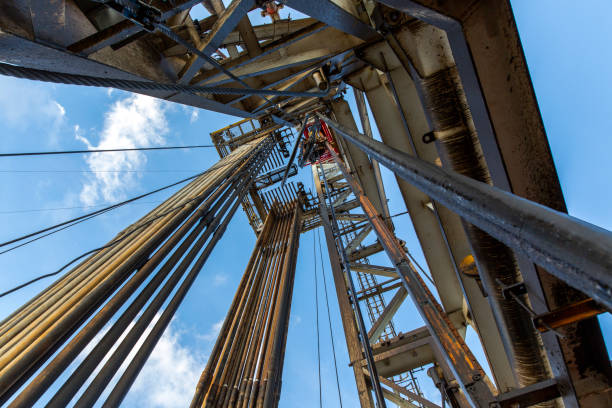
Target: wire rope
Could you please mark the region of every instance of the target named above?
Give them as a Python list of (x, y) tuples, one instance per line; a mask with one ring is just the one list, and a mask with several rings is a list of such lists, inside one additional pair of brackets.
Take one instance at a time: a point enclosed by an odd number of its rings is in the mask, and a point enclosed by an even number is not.
[(42, 152), (28, 152), (6, 153), (0, 153), (0, 157), (9, 157), (30, 156), (53, 155), (76, 154), (102, 153), (113, 152), (136, 151), (144, 151), (167, 150), (208, 148), (217, 147), (214, 145), (190, 145), (188, 146), (175, 146), (153, 147), (127, 148), (101, 149), (77, 150), (54, 151)]
[(338, 397), (340, 406), (342, 408), (343, 406), (339, 378), (336, 353), (334, 338), (332, 326), (331, 317), (327, 287), (327, 282), (326, 278), (322, 252), (321, 245), (320, 231), (321, 230), (317, 229), (317, 233), (320, 259), (324, 290), (325, 294), (326, 305), (330, 335), (332, 350), (335, 373), (335, 377), (336, 381)]
[[(0, 293), (0, 298), (5, 297), (5, 296), (30, 285), (42, 279), (56, 275), (60, 273), (73, 263), (91, 254), (107, 248), (109, 248), (119, 243), (140, 229), (150, 224), (156, 220), (169, 214), (172, 212), (182, 208), (201, 197), (204, 194), (199, 194), (183, 203), (157, 215), (138, 225), (117, 239), (108, 243), (101, 247), (90, 250), (82, 254), (71, 260), (56, 271), (41, 275), (26, 282), (10, 289), (4, 292)], [(209, 169), (201, 173), (173, 184), (175, 185), (199, 176), (210, 170)], [(102, 210), (108, 211), (117, 207), (116, 206), (112, 206)], [(138, 198), (123, 201), (123, 204), (133, 201)], [(171, 186), (173, 185), (169, 185), (155, 191), (156, 192)], [(145, 194), (150, 196), (153, 192)], [(234, 164), (231, 163), (221, 167), (222, 167)], [(141, 199), (145, 195), (141, 195)]]
[(316, 321), (317, 348), (318, 374), (319, 401), (319, 407), (322, 408), (322, 394), (321, 371), (320, 341), (319, 313), (318, 285), (317, 270), (317, 259), (316, 248), (315, 235), (313, 230), (313, 247), (314, 273), (315, 295)]
[[(122, 206), (137, 200), (151, 195), (194, 179), (205, 173), (206, 172), (202, 172), (195, 175), (178, 181), (146, 193), (95, 211), (54, 225), (22, 236), (2, 243), (0, 243), (0, 247), (2, 247), (27, 239), (44, 233), (86, 218), (90, 219), (105, 212)], [(0, 254), (8, 252), (16, 248), (17, 247), (13, 247), (0, 253)]]
[[(22, 210), (0, 211), (0, 215), (16, 214), (23, 213), (30, 213), (50, 211), (71, 210), (75, 209), (79, 209), (94, 208), (104, 206), (104, 204), (99, 204), (101, 205), (84, 206), (62, 207), (46, 208), (32, 209)], [(161, 201), (146, 201), (148, 202), (133, 203), (135, 204), (139, 204), (143, 205), (148, 204), (155, 204), (163, 202)]]
[[(161, 83), (138, 80), (128, 80), (113, 78), (103, 78), (91, 76), (49, 71), (0, 63), (0, 74), (13, 77), (46, 82), (97, 87), (107, 87), (131, 91), (163, 91), (188, 93), (198, 96), (198, 93), (225, 95), (258, 95), (269, 101), (265, 95), (298, 97), (306, 98), (327, 96), (328, 92), (303, 92), (283, 91), (267, 89), (263, 90), (250, 88), (247, 84), (245, 88), (232, 88), (184, 85), (169, 83)], [(166, 27), (168, 31), (159, 30), (175, 41), (181, 37), (170, 35), (171, 30)], [(246, 84), (241, 79), (240, 84)]]

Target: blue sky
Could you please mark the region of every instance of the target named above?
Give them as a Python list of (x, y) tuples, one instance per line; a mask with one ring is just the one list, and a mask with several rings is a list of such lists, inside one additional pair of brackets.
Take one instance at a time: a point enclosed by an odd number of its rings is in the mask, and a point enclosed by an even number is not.
[[(612, 230), (612, 190), (610, 185), (612, 140), (607, 133), (612, 126), (611, 80), (607, 68), (612, 61), (608, 39), (612, 37), (612, 27), (607, 19), (612, 11), (612, 4), (602, 0), (589, 2), (590, 8), (576, 6), (568, 1), (512, 1), (540, 107), (570, 214)], [(0, 152), (74, 149), (128, 142), (137, 146), (195, 144), (209, 143), (209, 133), (232, 122), (235, 118), (116, 91), (39, 83), (0, 77)], [(0, 241), (5, 240), (81, 214), (102, 205), (141, 193), (202, 171), (219, 158), (213, 148), (190, 151), (170, 151), (96, 157), (3, 158), (0, 162)], [(239, 210), (177, 314), (124, 405), (163, 407), (184, 406), (202, 369), (256, 238), (243, 213)], [(117, 210), (0, 257), (0, 289), (11, 287), (36, 275), (52, 271), (76, 255), (107, 242), (126, 225), (136, 220), (172, 193), (165, 192)], [(281, 407), (310, 407), (318, 405), (316, 371), (312, 232), (302, 235), (285, 365)], [(357, 401), (329, 270), (326, 265), (344, 406), (357, 406)], [(321, 307), (322, 363), (325, 406), (338, 407), (325, 310)], [(0, 300), (0, 319), (51, 283), (44, 281)], [(407, 215), (395, 219), (398, 234), (423, 265), (422, 257)], [(398, 313), (396, 328), (406, 331), (422, 325), (407, 302)], [(405, 210), (391, 173), (383, 169), (393, 214)], [(612, 335), (612, 321), (607, 314), (600, 319), (607, 341)], [(438, 398), (425, 376), (421, 382), (428, 396)], [(469, 334), (468, 343), (476, 344), (475, 335)], [(143, 118), (137, 124), (125, 118)], [(307, 168), (303, 179), (311, 176)]]

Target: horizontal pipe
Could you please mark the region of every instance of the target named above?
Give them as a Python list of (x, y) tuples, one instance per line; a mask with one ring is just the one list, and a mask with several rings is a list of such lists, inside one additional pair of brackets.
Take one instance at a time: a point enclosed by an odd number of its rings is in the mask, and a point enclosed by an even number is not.
[(531, 260), (571, 286), (587, 294), (612, 311), (612, 232), (489, 185), (437, 166), (392, 148), (349, 129), (322, 115), (317, 115), (342, 136), (359, 147), (393, 172), (460, 216)]

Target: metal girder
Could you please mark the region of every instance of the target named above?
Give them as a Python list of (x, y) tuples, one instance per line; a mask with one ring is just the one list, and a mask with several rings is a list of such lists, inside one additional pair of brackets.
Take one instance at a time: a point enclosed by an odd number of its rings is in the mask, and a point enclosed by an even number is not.
[[(436, 358), (431, 344), (432, 340), (427, 327), (422, 327), (400, 335), (387, 342), (383, 342), (373, 345), (373, 353), (377, 368), (380, 376), (387, 377), (392, 377), (405, 372), (409, 370), (418, 368), (436, 362)], [(365, 364), (365, 360), (360, 360), (359, 365), (363, 367)]]
[[(610, 285), (612, 281), (612, 233), (596, 226), (513, 195), (489, 185), (441, 168), (393, 149), (379, 142), (370, 139), (321, 116), (333, 128), (344, 136), (348, 137), (402, 177), (430, 194), (432, 198), (456, 212), (467, 221), (479, 227), (507, 245), (520, 251), (536, 262), (546, 267), (558, 276), (588, 294), (608, 308), (612, 308), (612, 299)], [(348, 181), (352, 178), (342, 165), (343, 172)], [(588, 258), (583, 257), (585, 253), (591, 254)], [(373, 216), (366, 211), (371, 221)], [(359, 185), (353, 181), (352, 187)], [(364, 192), (353, 190), (356, 194)], [(363, 207), (364, 201), (360, 198)]]
[[(233, 0), (231, 4), (224, 10), (215, 23), (211, 31), (204, 42), (199, 45), (198, 49), (209, 56), (217, 50), (227, 35), (234, 29), (255, 3), (255, 0)], [(196, 55), (193, 55), (184, 67), (180, 76), (180, 83), (187, 84), (207, 62)]]
[(345, 202), (345, 200), (353, 193), (349, 190), (344, 190), (346, 191), (343, 191), (335, 197), (334, 196), (334, 200), (333, 204), (335, 208), (336, 207), (341, 204)]
[[(280, 20), (270, 24), (265, 24), (253, 26), (254, 33), (258, 41), (273, 41), (293, 33), (313, 24), (317, 21), (312, 18), (303, 18), (305, 19), (289, 20)], [(223, 41), (222, 46), (241, 44), (245, 42), (241, 35), (239, 31), (233, 31)]]
[[(304, 81), (307, 80), (310, 74), (321, 66), (323, 63), (316, 63), (301, 69), (293, 73), (283, 76), (279, 79), (269, 82), (262, 78), (257, 79), (261, 82), (260, 88), (265, 89), (290, 90)], [(257, 112), (271, 105), (268, 101), (262, 100), (259, 102), (254, 104), (254, 112)], [(230, 103), (234, 103), (247, 98), (249, 97), (245, 95), (229, 102)], [(272, 103), (276, 103), (281, 97), (276, 95), (275, 97), (269, 98)]]
[(359, 247), (363, 241), (369, 234), (371, 231), (371, 226), (368, 224), (366, 224), (361, 231), (359, 231), (353, 239), (346, 245), (345, 250), (349, 253), (353, 251)]
[[(347, 143), (341, 138), (336, 138), (347, 160), (350, 168), (355, 174), (366, 193), (371, 199), (379, 214), (383, 213), (383, 206), (380, 200), (379, 189), (377, 181), (372, 170), (372, 164), (366, 154), (354, 145)], [(352, 129), (357, 130), (356, 124), (349, 105), (347, 101), (343, 99), (337, 99), (331, 102), (332, 111), (338, 122)]]
[[(358, 110), (361, 123), (364, 134), (373, 139), (373, 135), (370, 123), (369, 116), (365, 100), (364, 94), (359, 88), (353, 88), (356, 103)], [(386, 195), (378, 162), (371, 160), (375, 179), (377, 183), (379, 199), (381, 203), (382, 215), (385, 219), (389, 220), (389, 226), (393, 229), (393, 224), (390, 220), (390, 214), (387, 202), (388, 201)]]
[(238, 22), (237, 28), (241, 38), (242, 38), (248, 54), (251, 58), (262, 53), (262, 51), (259, 42), (253, 27), (247, 14)]
[[(249, 63), (238, 63), (243, 57), (237, 58), (235, 64), (231, 60), (223, 66), (231, 69), (232, 73), (242, 78), (260, 77), (267, 74), (272, 74), (288, 68), (305, 66), (314, 64), (324, 59), (328, 59), (344, 52), (353, 47), (355, 42), (352, 38), (329, 27), (324, 29), (316, 25), (294, 35), (301, 34), (299, 38), (292, 41), (289, 37), (281, 41), (275, 46), (265, 46), (262, 53), (258, 57), (244, 59)], [(217, 74), (217, 70), (205, 72), (194, 80), (199, 83), (203, 81), (208, 85), (220, 85), (235, 81), (224, 74)], [(331, 43), (326, 41), (329, 36), (334, 36), (338, 40)], [(277, 79), (281, 79), (283, 75), (278, 75)]]
[(426, 408), (440, 408), (439, 406), (424, 398), (417, 394), (410, 391), (404, 387), (400, 386), (389, 380), (381, 377), (380, 379), (381, 383), (390, 388), (395, 392), (404, 395), (410, 399), (410, 400), (418, 402), (422, 406)]
[(342, 212), (349, 211), (359, 206), (359, 204), (357, 200), (351, 200), (349, 201), (344, 202), (341, 204), (335, 205), (334, 207), (338, 212)]
[(371, 344), (373, 344), (378, 341), (378, 339), (385, 328), (389, 323), (401, 305), (408, 295), (408, 293), (404, 287), (400, 287), (399, 289), (385, 308), (379, 317), (372, 325), (368, 333), (368, 339)]
[(363, 214), (340, 213), (339, 213), (338, 213), (336, 217), (339, 220), (351, 221), (358, 222), (366, 221), (367, 217)]
[(368, 273), (381, 276), (388, 277), (398, 277), (397, 273), (393, 267), (380, 266), (376, 265), (365, 264), (351, 263), (351, 269), (356, 272)]
[[(262, 47), (262, 53), (255, 57), (250, 57), (245, 53), (228, 61), (224, 62), (223, 66), (235, 73), (234, 70), (253, 63), (269, 55), (273, 59), (275, 53), (286, 52), (281, 51), (295, 43), (297, 43), (325, 29), (325, 25), (321, 23), (314, 23), (306, 27), (278, 40), (270, 42)], [(203, 72), (194, 78), (194, 83), (217, 84), (215, 83), (231, 80), (222, 72), (217, 69)]]
[(382, 390), (385, 398), (390, 401), (397, 405), (398, 407), (405, 408), (418, 408), (418, 407), (409, 401), (403, 398), (399, 395), (390, 390), (383, 388)]
[[(370, 287), (359, 292), (360, 296), (357, 297), (359, 301), (365, 300), (373, 297), (377, 297), (385, 293), (402, 287), (402, 283), (398, 278), (394, 278), (387, 281), (372, 287)], [(394, 282), (396, 283), (389, 283)]]
[(320, 21), (341, 31), (356, 37), (364, 41), (369, 41), (381, 37), (374, 28), (363, 22), (348, 10), (333, 2), (328, 0), (311, 0), (307, 1), (297, 0), (284, 0), (284, 3), (288, 6)]
[(377, 242), (371, 245), (362, 248), (352, 252), (348, 254), (348, 258), (351, 263), (367, 257), (372, 255), (383, 251), (384, 249), (381, 243), (377, 241)]
[(540, 403), (553, 400), (560, 396), (558, 384), (555, 379), (549, 379), (537, 383), (517, 390), (513, 390), (506, 393), (502, 394), (497, 397), (497, 403), (500, 408), (527, 407), (534, 406)]
[[(65, 45), (69, 51), (89, 55), (107, 46), (117, 43), (143, 31), (143, 28), (126, 19), (102, 30), (97, 32), (91, 33), (77, 41)], [(177, 0), (170, 6), (163, 5), (162, 10), (161, 20), (166, 20), (175, 15), (196, 5), (201, 0)], [(67, 5), (73, 3), (68, 1)]]

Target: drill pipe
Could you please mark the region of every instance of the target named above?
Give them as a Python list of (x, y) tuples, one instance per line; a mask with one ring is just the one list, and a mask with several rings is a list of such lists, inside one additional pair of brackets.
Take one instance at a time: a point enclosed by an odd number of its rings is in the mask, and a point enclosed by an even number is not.
[[(250, 174), (249, 181), (253, 178), (270, 151), (270, 143), (259, 140), (240, 148), (197, 178), (140, 220), (117, 235), (115, 243), (89, 257), (3, 321), (0, 325), (0, 345), (2, 352), (0, 359), (0, 403), (6, 402), (11, 396), (61, 345), (68, 338), (137, 270), (128, 283), (117, 292), (112, 302), (103, 307), (96, 317), (85, 326), (89, 330), (80, 332), (24, 391), (11, 406), (29, 405), (39, 397), (128, 298), (172, 248), (171, 242), (178, 243), (196, 221), (209, 229), (210, 220), (202, 221), (216, 211), (217, 204), (210, 207), (216, 200), (220, 203), (228, 197), (229, 190), (245, 183), (240, 181), (247, 169)], [(51, 374), (47, 380), (45, 373)]]
[[(147, 278), (172, 249), (176, 247), (185, 234), (198, 222), (197, 228), (185, 240), (162, 269), (152, 279), (140, 293), (135, 301), (133, 310), (139, 310), (150, 297), (169, 273), (170, 269), (167, 265), (174, 265), (194, 240), (200, 231), (209, 224), (214, 212), (209, 210), (212, 203), (223, 193), (222, 201), (234, 188), (237, 180), (249, 162), (244, 162), (199, 208), (153, 256), (117, 293), (102, 309), (71, 341), (15, 400), (11, 406), (30, 405), (37, 400), (83, 349), (87, 344), (121, 306)], [(130, 321), (135, 317), (135, 313), (129, 316), (124, 311), (125, 322), (120, 331), (125, 330)]]
[(246, 407), (263, 406), (267, 392), (269, 400), (264, 403), (266, 407), (277, 406), (280, 387), (280, 378), (287, 335), (288, 323), (295, 271), (301, 214), (301, 207), (294, 201), (286, 212), (278, 204), (267, 217), (228, 313), (206, 367), (199, 381), (190, 407)]

